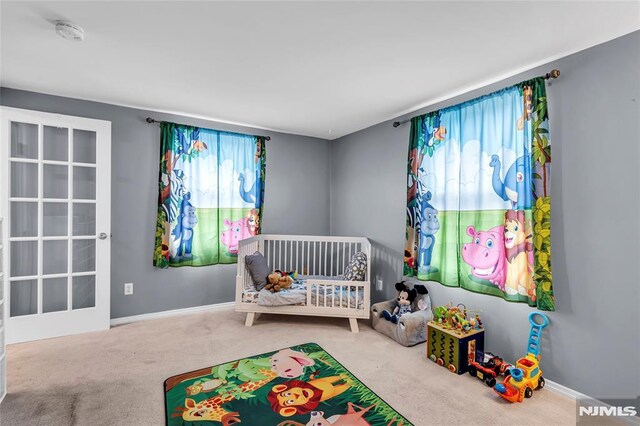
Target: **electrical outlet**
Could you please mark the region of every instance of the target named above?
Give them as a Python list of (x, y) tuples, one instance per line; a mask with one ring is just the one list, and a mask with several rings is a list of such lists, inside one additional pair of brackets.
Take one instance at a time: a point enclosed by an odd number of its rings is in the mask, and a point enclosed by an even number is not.
[(125, 283), (124, 286), (124, 294), (127, 295), (133, 295), (133, 283)]
[(383, 283), (382, 279), (378, 278), (376, 281), (376, 290), (378, 291), (382, 291), (383, 287)]

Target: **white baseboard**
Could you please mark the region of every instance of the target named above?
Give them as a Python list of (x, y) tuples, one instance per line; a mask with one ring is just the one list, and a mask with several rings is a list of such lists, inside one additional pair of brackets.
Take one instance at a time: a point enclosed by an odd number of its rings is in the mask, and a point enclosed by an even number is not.
[[(596, 401), (606, 406), (610, 407), (610, 405), (599, 400), (555, 382), (545, 379), (545, 388), (557, 394), (574, 400), (581, 399), (586, 399)], [(615, 419), (634, 426), (640, 425), (640, 419), (637, 417), (615, 417)]]
[(550, 390), (555, 393), (566, 397), (575, 400), (581, 398), (591, 398), (586, 395), (575, 390), (567, 387), (558, 383), (545, 378), (545, 388)]
[(172, 310), (138, 315), (125, 317), (115, 318), (110, 320), (110, 326), (116, 326), (136, 322), (156, 319), (175, 316), (190, 314), (205, 311), (219, 310), (231, 308), (235, 306), (235, 302), (228, 302), (224, 303), (214, 304)]

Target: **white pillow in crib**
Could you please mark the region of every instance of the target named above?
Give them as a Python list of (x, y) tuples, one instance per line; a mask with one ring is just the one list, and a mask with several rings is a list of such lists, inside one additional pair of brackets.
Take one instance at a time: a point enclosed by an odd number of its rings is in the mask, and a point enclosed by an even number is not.
[(356, 252), (351, 258), (349, 263), (346, 267), (342, 277), (346, 281), (364, 281), (366, 273), (367, 265), (367, 258), (365, 253), (361, 252)]

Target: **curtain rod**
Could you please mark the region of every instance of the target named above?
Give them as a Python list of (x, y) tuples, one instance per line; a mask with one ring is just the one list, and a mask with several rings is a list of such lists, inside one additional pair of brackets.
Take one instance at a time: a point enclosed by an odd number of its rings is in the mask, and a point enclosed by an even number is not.
[[(559, 77), (560, 75), (560, 70), (556, 69), (553, 69), (548, 73), (540, 77), (546, 80), (551, 79), (555, 79)], [(396, 128), (403, 124), (404, 124), (411, 121), (411, 118), (406, 120), (400, 121), (396, 121), (392, 123), (393, 127)]]
[[(154, 119), (150, 117), (148, 117), (144, 120), (148, 123), (151, 124), (158, 123), (158, 124), (162, 122)], [(271, 137), (270, 136), (252, 135), (251, 136), (261, 137), (265, 139), (266, 141), (270, 141), (271, 139)]]

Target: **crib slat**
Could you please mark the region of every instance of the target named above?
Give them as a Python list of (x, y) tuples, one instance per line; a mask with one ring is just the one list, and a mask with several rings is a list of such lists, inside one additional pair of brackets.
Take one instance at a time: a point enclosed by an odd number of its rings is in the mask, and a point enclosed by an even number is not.
[(330, 257), (330, 275), (334, 275), (333, 265), (334, 253), (334, 244), (335, 243), (331, 242)]
[(328, 306), (327, 305), (327, 286), (326, 284), (322, 287), (324, 287), (324, 307)]
[(287, 254), (288, 251), (289, 241), (285, 241), (284, 258), (285, 259), (284, 266), (284, 271), (288, 271), (289, 270), (289, 266)]
[(336, 286), (334, 285), (332, 285), (332, 302), (331, 307), (334, 308), (335, 308), (335, 298)]
[(276, 269), (275, 266), (276, 257), (275, 240), (271, 240), (270, 243), (271, 257), (272, 255), (271, 269), (274, 270)]
[(356, 287), (355, 290), (355, 304), (354, 308), (357, 309), (358, 307), (358, 288), (360, 287)]
[(323, 275), (327, 275), (327, 258), (326, 254), (327, 250), (327, 242), (325, 242), (324, 245), (324, 268)]

